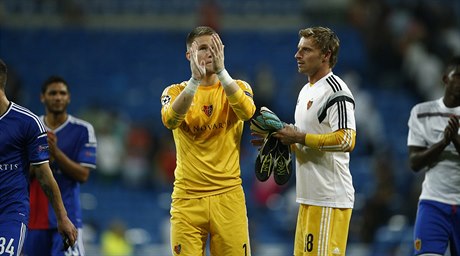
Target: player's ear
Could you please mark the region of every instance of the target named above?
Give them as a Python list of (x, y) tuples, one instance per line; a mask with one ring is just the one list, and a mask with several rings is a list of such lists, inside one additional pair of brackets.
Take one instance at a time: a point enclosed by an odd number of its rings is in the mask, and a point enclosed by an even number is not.
[(190, 52), (191, 51), (187, 50), (185, 55), (186, 55), (187, 60), (191, 61), (190, 60)]
[(44, 99), (45, 101), (43, 93), (40, 94), (40, 99), (41, 103), (44, 103)]
[(329, 60), (331, 56), (331, 52), (329, 49), (325, 54), (324, 52), (323, 62), (329, 62)]
[(444, 85), (447, 85), (449, 81), (449, 77), (448, 74), (443, 74), (442, 79), (442, 83), (443, 81)]

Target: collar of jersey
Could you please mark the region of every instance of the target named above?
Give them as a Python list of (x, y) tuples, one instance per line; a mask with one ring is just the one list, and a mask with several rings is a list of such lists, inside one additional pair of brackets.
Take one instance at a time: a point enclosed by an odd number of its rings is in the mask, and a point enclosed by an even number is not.
[(214, 84), (205, 86), (201, 85), (198, 88), (198, 89), (203, 90), (209, 90), (214, 89), (220, 86), (220, 82), (219, 80)]

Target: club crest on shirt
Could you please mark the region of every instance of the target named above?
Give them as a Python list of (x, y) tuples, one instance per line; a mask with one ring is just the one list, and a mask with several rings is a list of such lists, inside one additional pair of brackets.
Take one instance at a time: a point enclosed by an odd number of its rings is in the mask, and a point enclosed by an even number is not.
[(417, 238), (414, 242), (414, 247), (416, 251), (420, 251), (421, 249), (422, 242), (421, 239)]
[(313, 103), (312, 99), (311, 101), (310, 99), (307, 104), (307, 109), (308, 111), (311, 107)]
[(209, 117), (212, 115), (213, 109), (213, 105), (207, 105), (206, 107), (206, 105), (202, 107), (202, 111)]
[(181, 244), (176, 245), (174, 247), (174, 251), (176, 254), (180, 254), (181, 252)]

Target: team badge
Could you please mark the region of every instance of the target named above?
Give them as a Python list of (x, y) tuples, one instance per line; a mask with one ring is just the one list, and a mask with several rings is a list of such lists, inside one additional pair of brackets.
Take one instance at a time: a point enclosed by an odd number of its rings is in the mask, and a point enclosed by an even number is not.
[(171, 100), (171, 97), (168, 95), (164, 95), (161, 100), (161, 102), (163, 106), (169, 104)]
[(414, 242), (414, 247), (416, 251), (420, 251), (421, 249), (422, 243), (421, 239), (417, 238)]
[(307, 109), (308, 111), (311, 107), (313, 103), (314, 102), (310, 100), (311, 101), (308, 101), (307, 105)]
[(212, 115), (213, 109), (213, 105), (210, 105), (206, 106), (206, 105), (202, 107), (202, 111), (209, 117)]
[(176, 254), (180, 254), (181, 252), (181, 244), (176, 245), (174, 247), (174, 251)]

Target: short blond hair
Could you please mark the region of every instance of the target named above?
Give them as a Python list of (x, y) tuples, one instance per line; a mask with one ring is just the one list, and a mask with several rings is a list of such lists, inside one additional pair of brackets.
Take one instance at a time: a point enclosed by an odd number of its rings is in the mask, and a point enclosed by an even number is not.
[(312, 38), (316, 46), (321, 49), (321, 52), (325, 54), (329, 51), (331, 52), (329, 63), (330, 68), (333, 68), (336, 64), (338, 59), (338, 55), (340, 43), (340, 41), (336, 34), (329, 28), (325, 27), (309, 27), (311, 28), (302, 29), (298, 32), (300, 37), (308, 38)]
[(199, 26), (195, 28), (188, 34), (186, 41), (187, 50), (188, 50), (195, 39), (195, 38), (206, 35), (212, 35), (216, 33), (216, 31), (210, 27), (206, 26)]

